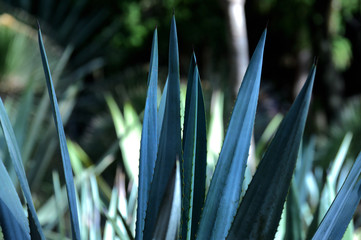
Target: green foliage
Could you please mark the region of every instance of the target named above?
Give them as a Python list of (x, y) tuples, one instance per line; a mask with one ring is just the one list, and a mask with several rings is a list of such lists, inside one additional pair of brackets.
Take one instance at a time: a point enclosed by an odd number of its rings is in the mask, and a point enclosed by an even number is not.
[[(25, 172), (19, 146), (26, 145), (24, 136), (16, 136), (3, 104), (0, 99), (0, 121), (9, 155), (25, 199), (28, 215), (27, 220), (12, 181), (4, 165), (0, 162), (0, 181), (6, 185), (0, 195), (0, 236), (11, 239), (45, 239), (66, 238), (67, 231), (64, 216), (67, 198), (73, 239), (93, 239), (108, 238), (133, 239), (134, 234), (137, 239), (273, 239), (278, 228), (281, 238), (296, 239), (305, 238), (326, 239), (330, 236), (341, 239), (345, 232), (351, 235), (353, 230), (350, 221), (361, 198), (360, 185), (361, 153), (357, 158), (353, 166), (342, 168), (351, 144), (352, 134), (346, 134), (324, 184), (320, 175), (312, 169), (315, 145), (312, 139), (302, 150), (301, 144), (317, 66), (312, 66), (309, 76), (300, 93), (282, 121), (276, 116), (262, 136), (257, 153), (259, 157), (278, 126), (278, 128), (252, 178), (247, 165), (248, 153), (256, 114), (267, 30), (264, 31), (254, 52), (239, 91), (218, 160), (209, 160), (214, 173), (208, 188), (207, 146), (214, 146), (210, 154), (215, 158), (221, 141), (207, 140), (205, 105), (197, 62), (194, 52), (190, 63), (183, 121), (181, 116), (182, 106), (179, 66), (178, 39), (174, 15), (171, 22), (169, 50), (169, 72), (160, 102), (157, 108), (158, 56), (158, 40), (157, 29), (154, 33), (148, 81), (148, 87), (139, 154), (132, 148), (138, 148), (140, 125), (135, 112), (130, 104), (125, 106), (123, 114), (110, 94), (105, 97), (114, 122), (118, 139), (95, 165), (78, 144), (66, 139), (53, 81), (40, 30), (38, 36), (40, 51), (64, 169), (65, 187), (62, 187), (58, 171), (52, 173), (54, 196), (36, 213)], [(113, 161), (116, 147), (121, 148), (127, 177), (118, 168), (114, 185), (111, 189), (100, 175)], [(211, 125), (212, 129), (219, 127), (214, 123), (220, 123), (222, 106), (216, 106)], [(22, 100), (23, 112), (33, 103), (31, 88)], [(25, 120), (18, 117), (15, 122), (16, 131), (24, 132)], [(317, 204), (310, 198), (312, 191), (322, 197)], [(139, 158), (139, 173), (135, 166), (134, 158)], [(106, 221), (104, 231), (101, 225), (102, 216)], [(221, 132), (212, 133), (218, 138), (223, 138)], [(46, 113), (40, 112), (36, 117), (43, 118)], [(50, 231), (57, 227), (60, 235)], [(282, 213), (287, 222), (280, 222)], [(336, 197), (339, 184), (343, 183)], [(316, 181), (323, 183), (320, 189)], [(346, 178), (345, 169), (350, 170)], [(323, 190), (312, 190), (310, 186)], [(309, 177), (311, 184), (305, 181)], [(39, 130), (40, 122), (35, 130)]]

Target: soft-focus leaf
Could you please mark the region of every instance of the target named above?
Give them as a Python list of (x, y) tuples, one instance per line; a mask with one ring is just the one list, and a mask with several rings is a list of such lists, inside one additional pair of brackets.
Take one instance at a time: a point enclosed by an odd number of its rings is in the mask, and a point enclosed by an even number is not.
[(56, 209), (57, 216), (59, 220), (58, 228), (61, 235), (65, 237), (65, 223), (63, 215), (61, 212), (61, 203), (62, 199), (61, 194), (62, 196), (61, 189), (60, 180), (59, 175), (57, 171), (53, 171), (52, 175), (53, 181), (54, 193), (55, 197)]
[(246, 165), (254, 122), (259, 90), (266, 32), (266, 29), (262, 35), (251, 60), (240, 88), (223, 146), (220, 155), (209, 189), (203, 211), (197, 235), (198, 239), (224, 239), (226, 236), (237, 210), (239, 204)]
[(29, 209), (29, 218), (31, 218), (29, 221), (34, 223), (36, 227), (31, 229), (31, 233), (32, 239), (45, 239), (33, 204), (30, 189), (22, 162), (21, 156), (12, 127), (5, 110), (2, 100), (0, 98), (0, 118), (1, 124), (11, 159), (22, 190), (27, 204)]
[(314, 65), (303, 88), (288, 113), (283, 120), (264, 156), (258, 167), (238, 210), (228, 236), (229, 239), (273, 239), (280, 219), (283, 207), (289, 188), (295, 166), (307, 116), (315, 74), (316, 66)]
[(285, 240), (287, 240), (304, 239), (303, 234), (302, 228), (302, 224), (301, 215), (300, 217), (301, 210), (298, 193), (297, 188), (294, 181), (293, 181), (291, 186), (290, 191), (287, 197), (286, 208), (286, 225)]
[(143, 239), (144, 220), (145, 218), (148, 199), (149, 190), (153, 174), (154, 167), (157, 155), (157, 148), (158, 144), (157, 135), (157, 91), (158, 69), (158, 55), (157, 30), (155, 30), (153, 40), (148, 81), (148, 89), (145, 109), (144, 114), (140, 151), (139, 170), (138, 204), (136, 230), (136, 239)]
[(65, 178), (68, 197), (68, 200), (71, 217), (71, 222), (73, 239), (80, 240), (80, 235), (78, 215), (77, 209), (76, 198), (73, 176), (69, 155), (67, 147), (65, 134), (60, 114), (57, 100), (51, 77), (51, 75), (45, 51), (41, 34), (40, 27), (38, 31), (38, 36), (39, 44), (43, 66), (46, 78), (47, 86), (52, 108), (54, 121), (57, 131), (59, 139), (63, 165)]
[(268, 143), (269, 143), (277, 129), (283, 118), (282, 114), (278, 113), (272, 119), (262, 134), (257, 144), (256, 149), (256, 154), (257, 158), (261, 159), (265, 149)]
[(171, 178), (172, 172), (175, 167), (176, 159), (181, 159), (181, 144), (180, 121), (180, 98), (179, 75), (179, 66), (178, 47), (175, 21), (175, 17), (173, 16), (171, 27), (169, 49), (169, 66), (167, 95), (166, 99), (165, 108), (157, 156), (153, 177), (150, 189), (150, 194), (147, 208), (144, 231), (144, 239), (151, 239), (153, 235), (153, 230), (155, 229), (156, 219), (159, 213), (160, 206), (165, 194), (167, 186)]
[(219, 90), (212, 92), (211, 108), (210, 111), (211, 111), (209, 123), (208, 127), (207, 146), (207, 166), (213, 168), (213, 170), (217, 162), (222, 146), (224, 135), (223, 113), (224, 97), (224, 93)]
[(30, 239), (30, 233), (29, 224), (25, 215), (19, 198), (3, 163), (0, 159), (0, 180), (1, 184), (0, 199), (0, 224), (3, 234), (6, 239)]
[(361, 152), (357, 158), (350, 172), (332, 204), (312, 239), (316, 240), (323, 239), (341, 239), (344, 234), (347, 227), (360, 201), (361, 197)]
[(137, 114), (132, 106), (128, 103), (125, 104), (124, 109), (124, 117), (114, 99), (111, 95), (106, 95), (105, 98), (110, 111), (112, 117), (119, 142), (124, 164), (129, 177), (132, 179), (130, 180), (137, 182), (138, 172), (138, 164), (140, 144), (141, 129), (141, 125), (138, 118)]

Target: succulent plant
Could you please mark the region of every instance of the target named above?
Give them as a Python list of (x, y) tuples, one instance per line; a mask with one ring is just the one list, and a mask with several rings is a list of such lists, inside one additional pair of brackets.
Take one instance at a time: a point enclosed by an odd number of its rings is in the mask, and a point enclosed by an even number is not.
[[(184, 119), (183, 134), (181, 134), (180, 117), (178, 47), (175, 19), (173, 15), (170, 34), (169, 53), (169, 72), (158, 111), (156, 90), (157, 84), (158, 60), (157, 29), (154, 34), (148, 83), (148, 92), (144, 116), (140, 155), (137, 223), (136, 228), (136, 239), (273, 239), (277, 230), (296, 164), (311, 98), (312, 89), (316, 71), (316, 62), (312, 66), (307, 80), (292, 106), (280, 125), (274, 137), (257, 168), (256, 172), (248, 186), (243, 184), (257, 105), (260, 83), (264, 49), (267, 30), (264, 31), (253, 54), (238, 94), (223, 145), (208, 191), (205, 189), (207, 147), (205, 113), (201, 84), (195, 54), (193, 54), (189, 69)], [(359, 179), (360, 173), (361, 156), (360, 154), (344, 184), (314, 236), (315, 239), (341, 238), (353, 214), (361, 196), (358, 190), (361, 183)], [(245, 194), (242, 198), (242, 186), (248, 187)]]
[[(209, 188), (206, 188), (207, 148), (205, 110), (201, 83), (195, 54), (191, 57), (185, 105), (183, 133), (181, 127), (178, 47), (175, 17), (173, 16), (170, 33), (169, 56), (169, 73), (159, 106), (157, 105), (158, 56), (157, 29), (154, 34), (148, 81), (148, 89), (142, 129), (139, 169), (139, 180), (136, 231), (135, 239), (273, 239), (277, 230), (288, 193), (291, 193), (288, 199), (297, 198), (294, 187), (291, 183), (296, 164), (308, 112), (316, 69), (316, 63), (312, 66), (307, 80), (288, 113), (284, 118), (266, 151), (249, 185), (244, 182), (248, 155), (257, 106), (260, 85), (264, 48), (267, 30), (264, 31), (251, 59), (238, 94), (223, 145)], [(25, 199), (28, 215), (24, 213), (22, 205), (7, 171), (0, 160), (0, 179), (2, 186), (0, 193), (0, 232), (5, 239), (46, 239), (37, 216), (14, 133), (2, 101), (0, 99), (0, 123), (9, 153)], [(361, 197), (361, 154), (359, 154), (335, 199), (314, 234), (312, 239), (341, 239), (353, 215)], [(81, 234), (77, 206), (76, 192), (67, 144), (40, 30), (39, 28), (39, 46), (55, 124), (59, 139), (65, 177), (73, 239), (81, 239)], [(345, 138), (346, 146), (352, 140), (349, 133)], [(131, 237), (131, 232), (127, 228), (127, 234)]]

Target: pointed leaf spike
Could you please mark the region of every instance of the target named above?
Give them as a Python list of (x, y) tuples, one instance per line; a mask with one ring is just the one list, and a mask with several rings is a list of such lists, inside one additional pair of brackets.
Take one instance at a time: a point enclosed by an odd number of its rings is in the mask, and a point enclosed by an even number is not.
[[(182, 239), (193, 239), (199, 219), (200, 212), (194, 206), (195, 203), (200, 201), (203, 204), (204, 197), (205, 175), (206, 152), (205, 143), (200, 141), (199, 137), (206, 134), (204, 132), (200, 132), (202, 123), (205, 125), (205, 122), (199, 122), (199, 120), (204, 119), (204, 113), (203, 109), (200, 105), (204, 101), (199, 101), (201, 92), (197, 89), (200, 87), (198, 70), (194, 54), (191, 60), (187, 89), (185, 112), (185, 118), (183, 132), (183, 150), (182, 173), (182, 212), (181, 231)], [(196, 169), (202, 167), (203, 169), (203, 177), (197, 176)], [(203, 152), (203, 156), (197, 156), (199, 152)], [(202, 208), (202, 205), (196, 207)]]
[(227, 132), (219, 158), (209, 189), (206, 199), (197, 235), (198, 239), (225, 239), (237, 210), (239, 204), (244, 176), (253, 128), (259, 92), (261, 74), (265, 41), (267, 31), (265, 30), (262, 35), (251, 59), (238, 94)]
[(46, 54), (40, 28), (38, 32), (38, 37), (41, 56), (49, 95), (52, 107), (54, 121), (58, 134), (63, 165), (69, 206), (71, 218), (72, 235), (74, 240), (80, 240), (80, 235), (78, 215), (76, 199), (76, 195), (71, 164), (68, 150), (66, 140), (65, 134), (60, 113), (56, 96), (52, 80), (49, 66)]
[(151, 56), (150, 63), (150, 67), (148, 79), (148, 89), (145, 109), (144, 114), (140, 151), (139, 174), (138, 201), (136, 231), (136, 239), (143, 239), (144, 222), (145, 218), (148, 199), (148, 195), (157, 154), (157, 90), (158, 68), (158, 50), (157, 29), (154, 32)]
[(294, 170), (308, 112), (316, 69), (315, 65), (313, 65), (307, 80), (302, 89), (288, 113), (282, 122), (258, 167), (238, 210), (228, 236), (228, 239), (273, 239), (276, 232), (283, 208), (284, 203), (291, 183), (292, 175)]
[(161, 128), (158, 147), (157, 157), (154, 169), (153, 177), (150, 188), (149, 195), (149, 199), (146, 214), (145, 224), (144, 228), (143, 239), (152, 239), (157, 219), (162, 201), (173, 172), (173, 170), (176, 166), (176, 159), (180, 159), (182, 153), (181, 149), (180, 106), (179, 60), (178, 53), (178, 45), (176, 27), (175, 18), (173, 15), (171, 26), (169, 46), (169, 68), (167, 89), (165, 98), (164, 115), (161, 124)]

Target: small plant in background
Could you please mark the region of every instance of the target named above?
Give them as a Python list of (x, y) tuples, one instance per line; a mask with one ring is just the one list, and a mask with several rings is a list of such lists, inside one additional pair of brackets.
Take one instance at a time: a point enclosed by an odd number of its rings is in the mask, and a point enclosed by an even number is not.
[[(89, 165), (90, 160), (77, 144), (66, 140), (61, 117), (40, 30), (38, 32), (39, 46), (62, 157), (70, 217), (72, 239), (101, 239), (100, 214), (107, 220), (103, 233), (103, 239), (155, 239), (261, 239), (286, 238), (341, 239), (361, 198), (360, 188), (361, 154), (356, 159), (333, 202), (329, 201), (335, 195), (337, 177), (352, 137), (347, 134), (327, 179), (327, 184), (319, 195), (325, 196), (318, 204), (318, 213), (311, 215), (313, 205), (306, 200), (308, 190), (305, 180), (308, 176), (315, 183), (319, 177), (312, 173), (312, 140), (303, 152), (300, 148), (310, 102), (316, 68), (314, 64), (300, 94), (280, 124), (253, 177), (250, 176), (247, 161), (259, 94), (264, 48), (267, 30), (264, 31), (254, 52), (238, 94), (220, 154), (208, 188), (207, 179), (207, 141), (205, 108), (200, 78), (195, 53), (191, 58), (189, 70), (182, 132), (181, 127), (180, 87), (178, 45), (175, 17), (173, 16), (170, 34), (168, 76), (160, 102), (157, 107), (158, 55), (157, 29), (154, 33), (148, 81), (148, 89), (141, 136), (138, 183), (136, 177), (132, 153), (124, 151), (123, 158), (128, 159), (126, 170), (138, 186), (138, 198), (135, 184), (133, 184), (130, 196), (126, 197), (125, 176), (118, 172), (115, 186), (101, 197), (98, 186), (105, 184), (99, 175), (109, 164), (108, 153), (93, 170)], [(34, 206), (15, 135), (1, 100), (0, 103), (0, 121), (7, 147), (26, 202), (27, 217), (5, 166), (0, 161), (0, 179), (3, 184), (0, 194), (0, 220), (1, 232), (5, 239), (46, 239), (44, 233)], [(128, 139), (123, 125), (130, 124), (130, 119), (117, 118), (120, 112), (112, 98), (108, 95), (106, 99), (115, 123), (121, 150), (139, 139), (136, 129)], [(60, 186), (58, 173), (53, 172), (56, 205), (62, 203), (64, 194)], [(63, 238), (71, 234), (65, 230), (61, 209), (50, 209), (59, 213), (59, 231)], [(77, 198), (77, 188), (81, 188), (81, 198)], [(287, 222), (279, 222), (283, 213)], [(134, 219), (137, 198), (136, 224)], [(108, 198), (108, 208), (104, 202), (104, 198)], [(326, 213), (324, 205), (330, 205)], [(305, 235), (304, 224), (308, 229)], [(74, 180), (72, 166), (75, 174)]]

